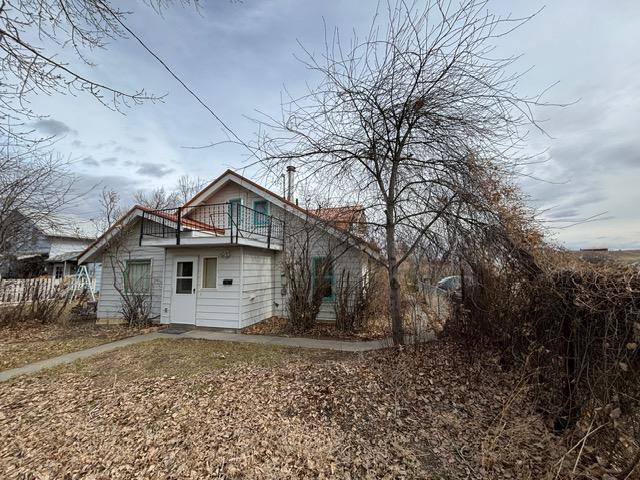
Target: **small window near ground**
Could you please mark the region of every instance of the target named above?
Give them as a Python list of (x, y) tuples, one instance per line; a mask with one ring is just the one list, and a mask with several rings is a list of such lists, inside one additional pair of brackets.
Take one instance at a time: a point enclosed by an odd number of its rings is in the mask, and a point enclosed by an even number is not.
[(217, 258), (205, 258), (203, 262), (203, 288), (217, 288)]
[(314, 257), (312, 260), (312, 270), (313, 286), (314, 292), (316, 288), (321, 289), (322, 297), (331, 301), (334, 297), (334, 284), (333, 263), (330, 257)]
[(124, 275), (125, 285), (125, 290), (129, 293), (150, 293), (151, 260), (131, 260), (126, 263)]

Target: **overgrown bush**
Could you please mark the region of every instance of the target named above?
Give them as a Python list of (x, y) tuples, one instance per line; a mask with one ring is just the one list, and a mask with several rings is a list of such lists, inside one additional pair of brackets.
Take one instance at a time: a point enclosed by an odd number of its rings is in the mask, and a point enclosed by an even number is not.
[(594, 465), (623, 478), (637, 466), (640, 459), (640, 275), (637, 270), (621, 266), (581, 262), (560, 253), (547, 251), (553, 260), (534, 255), (528, 259), (529, 268), (523, 269), (496, 261), (477, 262), (471, 266), (476, 281), (471, 285), (467, 285), (453, 303), (454, 314), (446, 325), (447, 334), (465, 342), (469, 348), (490, 348), (501, 353), (503, 363), (510, 368), (522, 368), (531, 383), (538, 411), (545, 414), (556, 431), (564, 431), (577, 445), (573, 454), (580, 453), (578, 457), (571, 460), (573, 469), (590, 475)]
[(336, 286), (336, 292), (334, 308), (336, 319), (336, 326), (338, 330), (351, 333), (365, 329), (367, 324), (375, 313), (372, 308), (378, 278), (374, 272), (367, 275), (362, 279), (358, 280), (352, 280), (350, 272), (343, 271), (338, 280)]
[(332, 268), (331, 261), (321, 262), (316, 266), (317, 270), (313, 271), (310, 255), (307, 250), (290, 255), (285, 264), (285, 272), (287, 280), (286, 292), (287, 290), (286, 303), (289, 323), (292, 330), (297, 331), (307, 331), (314, 326), (328, 286), (326, 273)]
[(122, 291), (121, 296), (121, 304), (120, 313), (126, 324), (132, 327), (144, 327), (150, 325), (153, 319), (152, 306), (152, 296), (148, 293), (135, 293)]

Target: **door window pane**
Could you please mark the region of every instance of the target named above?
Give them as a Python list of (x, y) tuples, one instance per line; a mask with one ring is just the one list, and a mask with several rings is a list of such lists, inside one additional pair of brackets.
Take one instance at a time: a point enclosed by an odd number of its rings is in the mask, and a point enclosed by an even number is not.
[(217, 258), (205, 258), (203, 264), (204, 262), (203, 281), (203, 288), (216, 288), (217, 270)]
[(179, 294), (191, 294), (192, 292), (192, 278), (177, 278), (176, 281), (176, 293)]
[(177, 265), (177, 276), (180, 277), (189, 277), (193, 276), (193, 262), (189, 261), (185, 262), (178, 262)]

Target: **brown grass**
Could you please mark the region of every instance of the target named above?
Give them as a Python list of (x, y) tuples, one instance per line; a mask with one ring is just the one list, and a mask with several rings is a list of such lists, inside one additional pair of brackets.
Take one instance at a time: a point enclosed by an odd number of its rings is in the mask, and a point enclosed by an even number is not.
[(0, 371), (19, 367), (37, 361), (88, 348), (137, 334), (140, 331), (119, 325), (107, 326), (101, 326), (90, 323), (71, 324), (66, 326), (58, 324), (42, 324), (38, 322), (30, 322), (0, 328)]
[(545, 430), (540, 417), (520, 404), (505, 417), (503, 407), (513, 402), (513, 391), (518, 379), (500, 369), (490, 358), (470, 361), (459, 355), (456, 345), (440, 342), (398, 353), (390, 350), (360, 354), (299, 350), (268, 346), (184, 339), (164, 339), (121, 349), (70, 365), (7, 382), (0, 391), (0, 477), (5, 478), (245, 478), (268, 479), (311, 478), (545, 478), (544, 471), (562, 452), (551, 436), (540, 434)]

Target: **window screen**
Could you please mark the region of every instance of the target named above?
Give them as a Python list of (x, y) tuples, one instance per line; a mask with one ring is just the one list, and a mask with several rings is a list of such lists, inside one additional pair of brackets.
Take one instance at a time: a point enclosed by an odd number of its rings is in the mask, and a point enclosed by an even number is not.
[(203, 288), (217, 288), (217, 258), (204, 258), (203, 279)]

